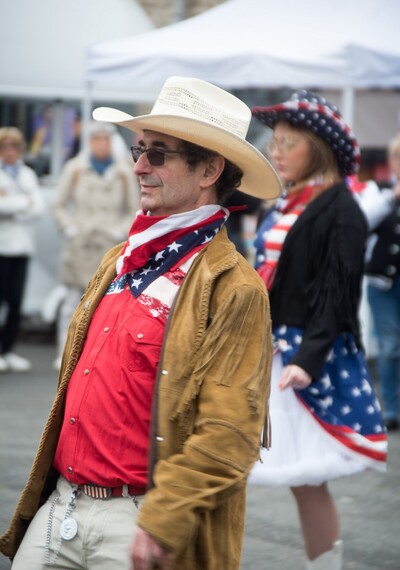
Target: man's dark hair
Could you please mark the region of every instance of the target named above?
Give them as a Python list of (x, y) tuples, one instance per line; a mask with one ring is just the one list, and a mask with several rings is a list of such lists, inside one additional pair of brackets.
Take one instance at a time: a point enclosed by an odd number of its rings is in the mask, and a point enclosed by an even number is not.
[[(224, 169), (216, 183), (218, 203), (222, 205), (225, 201), (238, 187), (241, 181), (243, 174), (242, 170), (224, 157), (225, 159), (225, 165)], [(181, 148), (187, 155), (187, 162), (190, 168), (194, 168), (198, 164), (218, 155), (218, 153), (187, 141), (181, 141)]]

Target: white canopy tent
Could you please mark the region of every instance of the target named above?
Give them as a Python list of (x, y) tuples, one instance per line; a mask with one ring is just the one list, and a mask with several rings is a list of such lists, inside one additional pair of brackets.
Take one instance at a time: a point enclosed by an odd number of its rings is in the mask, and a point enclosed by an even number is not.
[[(52, 102), (51, 172), (56, 177), (62, 164), (63, 126), (63, 107), (70, 102), (78, 105), (85, 96), (85, 68), (87, 47), (91, 44), (115, 39), (124, 35), (147, 32), (155, 27), (136, 0), (45, 0), (1, 0), (0, 31), (0, 98), (4, 101), (19, 100)], [(48, 181), (49, 186), (42, 186), (42, 191), (49, 207), (48, 213), (35, 223), (37, 253), (29, 267), (29, 274), (23, 308), (24, 314), (32, 315), (44, 308), (55, 299), (43, 293), (57, 292), (57, 279), (61, 240), (49, 208), (54, 195), (52, 181)], [(132, 90), (116, 89), (109, 81), (103, 88), (99, 80), (93, 95), (100, 101), (123, 101), (132, 100)], [(149, 96), (136, 89), (135, 93), (140, 101)], [(52, 319), (58, 308), (53, 302)]]
[[(73, 100), (81, 100), (85, 93), (85, 72), (86, 52), (90, 44), (113, 40), (125, 35), (132, 35), (147, 32), (154, 28), (152, 22), (138, 3), (133, 0), (54, 0), (13, 0), (9, 2), (3, 1), (0, 22), (0, 96), (7, 97)], [(103, 92), (99, 81), (96, 97), (107, 99), (112, 95), (116, 101), (120, 97), (126, 98), (126, 93), (118, 93), (108, 81)]]
[[(229, 0), (195, 17), (142, 35), (91, 46), (88, 52), (87, 65), (88, 85), (96, 85), (98, 81), (132, 87), (132, 101), (137, 85), (153, 91), (155, 97), (165, 79), (172, 75), (195, 76), (232, 90), (251, 87), (268, 89), (305, 87), (318, 89), (340, 107), (347, 122), (352, 125), (362, 146), (385, 146), (390, 138), (399, 131), (400, 93), (394, 90), (400, 89), (400, 37), (398, 31), (400, 19), (400, 0), (308, 0), (302, 3), (297, 0)], [(375, 350), (372, 338), (369, 312), (364, 302), (361, 314), (368, 354), (373, 355)]]
[[(63, 113), (64, 105), (68, 102), (80, 103), (86, 97), (85, 78), (86, 51), (91, 44), (115, 39), (123, 35), (147, 32), (154, 28), (153, 24), (139, 4), (133, 0), (69, 0), (66, 4), (65, 0), (12, 0), (12, 2), (3, 2), (0, 23), (0, 97), (4, 99), (41, 100), (52, 102), (51, 172), (56, 175), (59, 171), (62, 161), (62, 145)], [(108, 82), (103, 88), (99, 80), (94, 95), (98, 101), (126, 101), (131, 95), (121, 87), (120, 91)], [(139, 101), (151, 95), (135, 90)]]
[[(138, 85), (156, 93), (169, 75), (192, 75), (215, 83), (228, 89), (256, 87), (263, 88), (306, 87), (341, 91), (340, 106), (348, 122), (353, 124), (354, 100), (355, 90), (388, 89), (400, 88), (400, 41), (397, 29), (400, 18), (400, 2), (396, 0), (336, 0), (328, 5), (320, 0), (309, 0), (301, 4), (296, 0), (287, 0), (281, 5), (274, 0), (229, 0), (196, 17), (137, 36), (91, 46), (87, 60), (87, 81), (91, 85), (107, 81), (116, 85), (131, 85), (133, 92)], [(398, 129), (397, 113), (400, 106), (400, 97), (385, 101), (385, 107), (396, 111), (396, 120), (392, 115), (386, 128)], [(377, 129), (382, 129), (379, 122)]]

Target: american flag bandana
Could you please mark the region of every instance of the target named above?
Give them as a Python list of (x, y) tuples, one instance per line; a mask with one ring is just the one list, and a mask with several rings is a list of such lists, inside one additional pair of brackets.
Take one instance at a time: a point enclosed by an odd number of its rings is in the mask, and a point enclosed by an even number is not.
[[(352, 335), (348, 333), (341, 333), (336, 339), (330, 353), (327, 358), (319, 378), (313, 380), (310, 386), (302, 390), (294, 390), (297, 397), (323, 428), (339, 443), (373, 467), (379, 470), (385, 470), (387, 451), (387, 436), (379, 402), (373, 387), (363, 352), (358, 349)], [(274, 343), (282, 355), (283, 366), (290, 364), (291, 359), (297, 352), (302, 341), (302, 328), (281, 326), (274, 329)]]
[(126, 276), (131, 292), (136, 298), (156, 279), (172, 268), (183, 262), (187, 258), (207, 245), (220, 230), (229, 216), (229, 210), (218, 205), (206, 205), (195, 210), (163, 217), (146, 215), (144, 211), (139, 211), (130, 230), (128, 240), (116, 264), (117, 275), (114, 284)]
[(255, 241), (256, 251), (256, 260), (255, 267), (260, 276), (266, 284), (268, 291), (270, 291), (274, 280), (279, 260), (284, 242), (288, 233), (313, 196), (314, 184), (309, 184), (300, 191), (283, 199), (278, 200), (266, 217), (259, 228), (257, 237)]

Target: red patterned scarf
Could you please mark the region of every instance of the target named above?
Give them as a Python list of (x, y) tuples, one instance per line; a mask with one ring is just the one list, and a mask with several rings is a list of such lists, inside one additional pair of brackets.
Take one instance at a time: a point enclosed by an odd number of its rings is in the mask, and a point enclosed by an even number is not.
[(289, 195), (286, 199), (276, 204), (273, 213), (269, 214), (274, 216), (274, 222), (265, 233), (264, 237), (265, 262), (256, 269), (266, 284), (268, 290), (271, 289), (276, 272), (284, 241), (289, 231), (305, 208), (313, 196), (315, 186), (311, 183), (299, 191)]

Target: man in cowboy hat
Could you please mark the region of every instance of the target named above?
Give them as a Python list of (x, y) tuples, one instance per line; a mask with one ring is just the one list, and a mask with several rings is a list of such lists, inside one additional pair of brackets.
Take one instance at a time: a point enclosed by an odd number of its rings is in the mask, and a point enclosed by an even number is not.
[(119, 124), (141, 135), (132, 154), (141, 189), (141, 206), (126, 241), (105, 255), (72, 319), (61, 368), (59, 388), (33, 467), (10, 527), (0, 541), (1, 552), (14, 559), (13, 570), (38, 570), (44, 567), (105, 570), (152, 569), (239, 569), (245, 510), (246, 477), (259, 454), (260, 434), (267, 416), (271, 343), (268, 297), (261, 280), (228, 240), (224, 224), (230, 212), (221, 205), (225, 197), (236, 188), (261, 198), (276, 197), (281, 190), (278, 178), (268, 161), (245, 140), (252, 112), (239, 99), (210, 84), (193, 78), (171, 77), (166, 81), (150, 115), (135, 118), (113, 109), (96, 109), (93, 118)]

